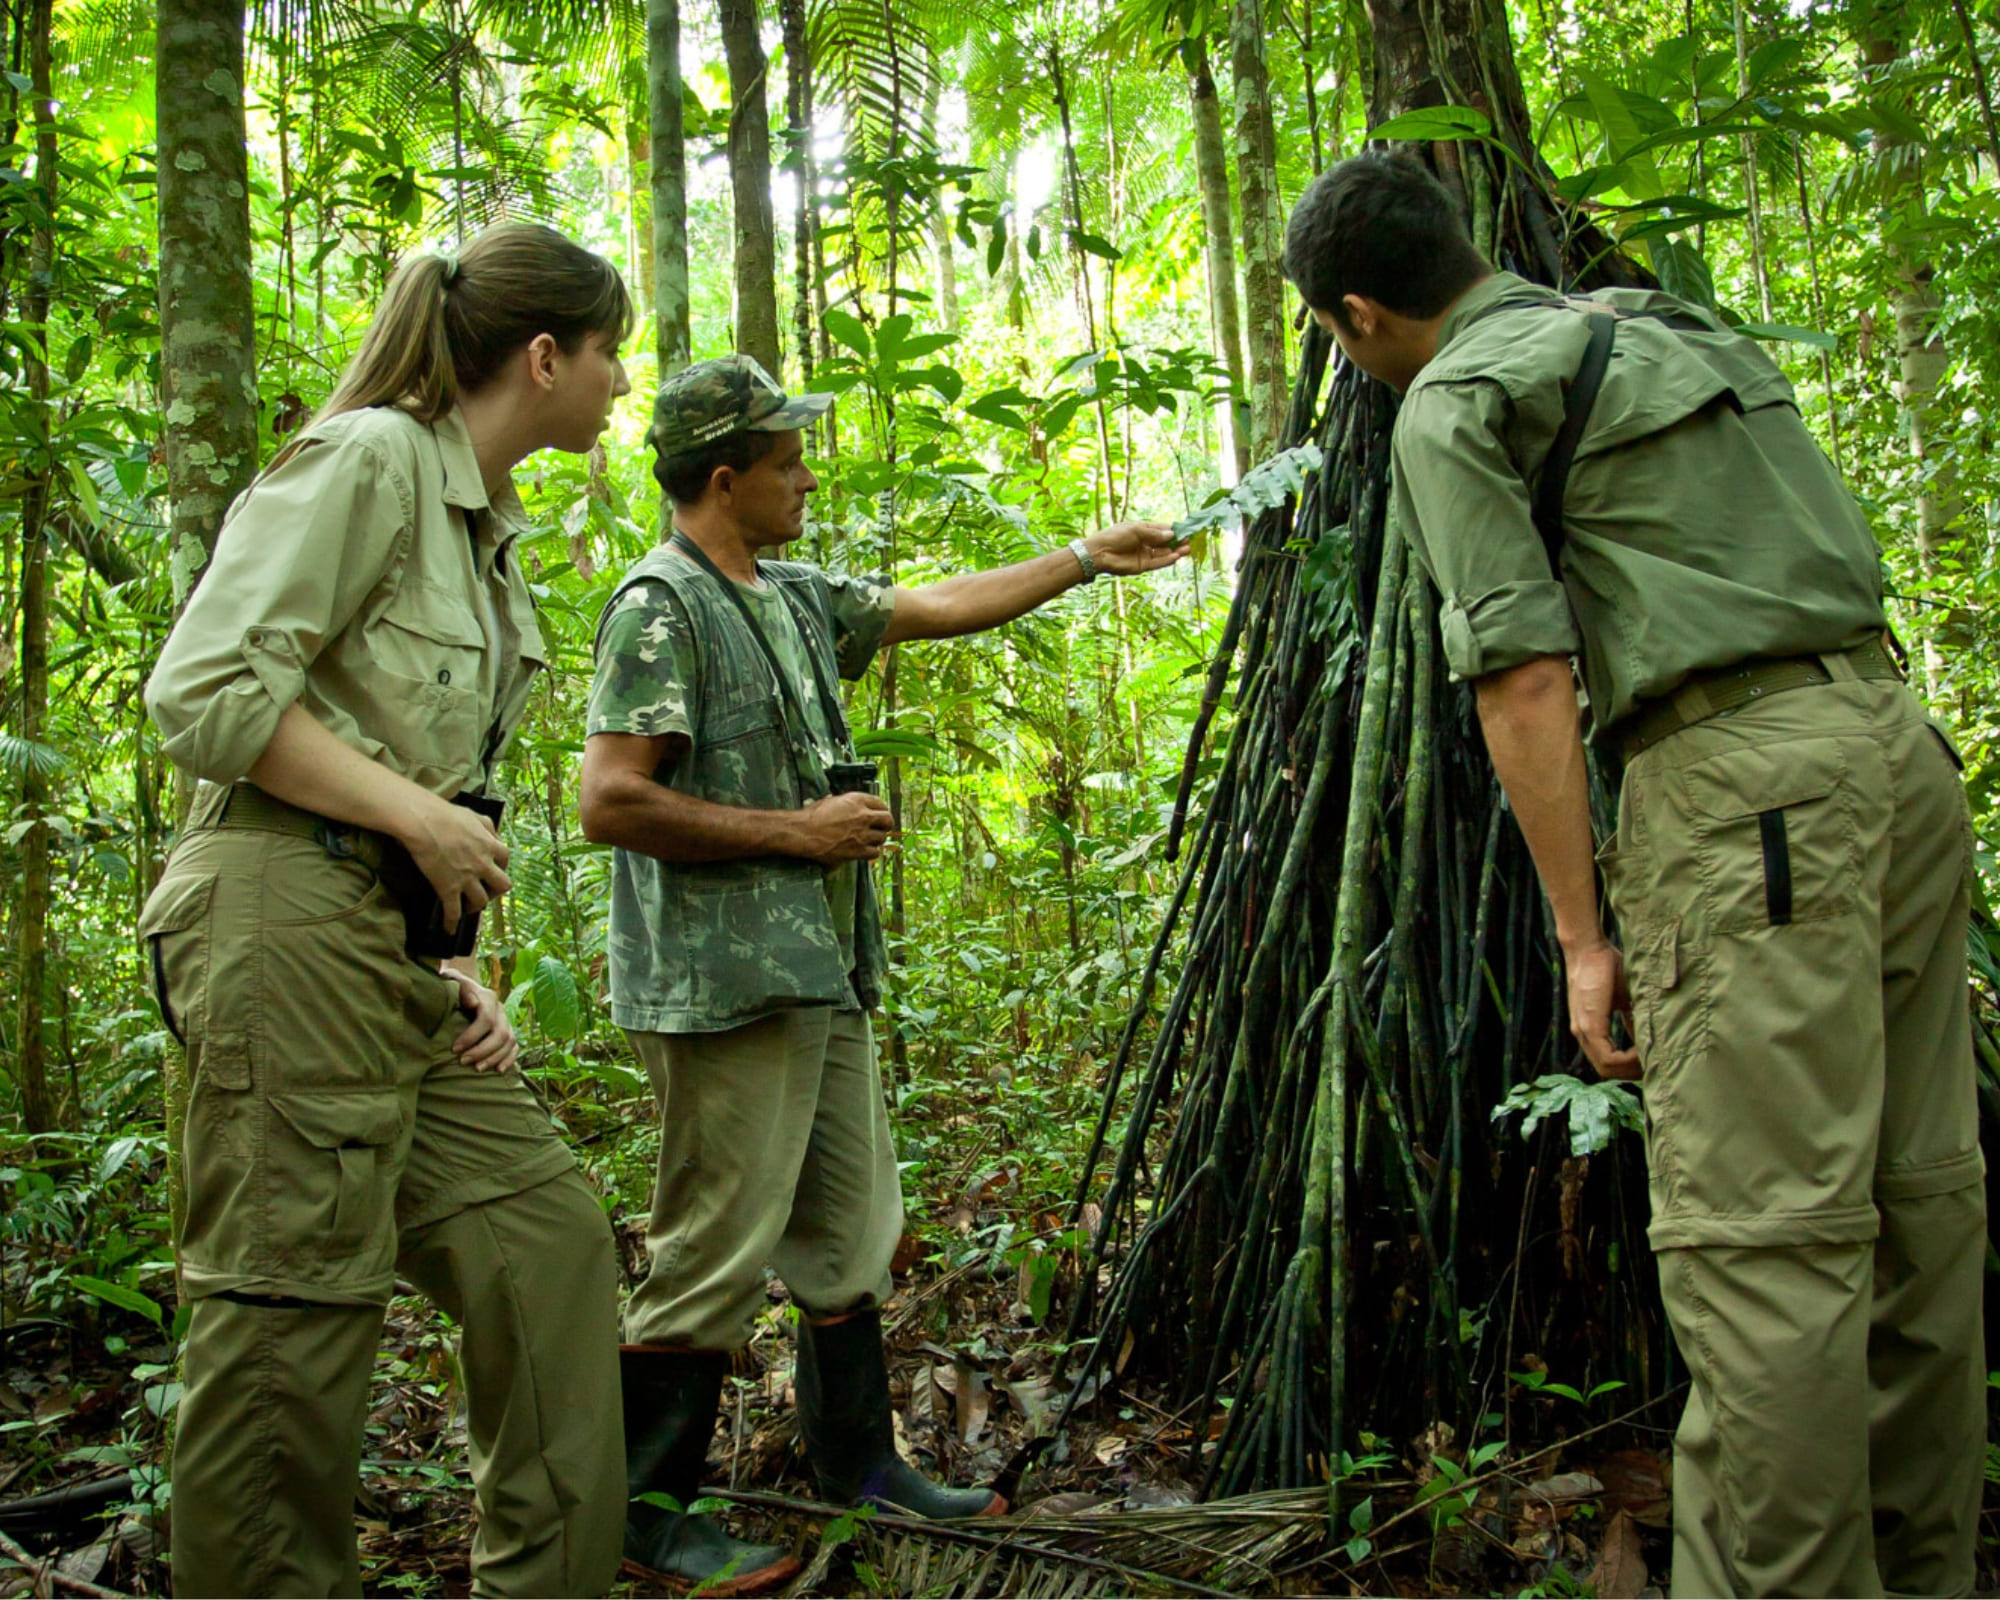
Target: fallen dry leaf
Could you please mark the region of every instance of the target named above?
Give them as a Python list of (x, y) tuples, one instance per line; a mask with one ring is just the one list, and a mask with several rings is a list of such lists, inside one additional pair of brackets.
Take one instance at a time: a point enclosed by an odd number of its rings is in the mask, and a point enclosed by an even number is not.
[(1638, 1600), (1648, 1584), (1649, 1574), (1641, 1547), (1638, 1525), (1630, 1513), (1620, 1510), (1612, 1516), (1607, 1525), (1602, 1549), (1587, 1581), (1600, 1600)]
[(1605, 1487), (1602, 1481), (1589, 1473), (1577, 1471), (1559, 1474), (1530, 1484), (1525, 1492), (1530, 1496), (1552, 1505), (1574, 1504), (1601, 1496)]
[(1627, 1448), (1600, 1459), (1595, 1470), (1605, 1485), (1604, 1502), (1606, 1513), (1628, 1512), (1636, 1522), (1648, 1527), (1666, 1528), (1671, 1525), (1671, 1467), (1660, 1454), (1643, 1448)]
[(1094, 1457), (1102, 1465), (1108, 1466), (1116, 1463), (1124, 1457), (1129, 1447), (1129, 1442), (1121, 1436), (1107, 1435), (1100, 1438), (1093, 1448)]

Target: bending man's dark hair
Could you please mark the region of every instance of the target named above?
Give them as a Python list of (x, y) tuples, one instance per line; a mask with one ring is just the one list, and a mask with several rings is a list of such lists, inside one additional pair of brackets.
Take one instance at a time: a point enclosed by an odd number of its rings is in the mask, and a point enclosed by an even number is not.
[(1364, 296), (1401, 315), (1422, 319), (1434, 317), (1492, 270), (1474, 248), (1453, 198), (1421, 164), (1407, 157), (1372, 151), (1340, 162), (1309, 184), (1290, 215), (1284, 251), (1284, 270), (1310, 308), (1329, 312), (1344, 330), (1351, 326), (1343, 298), (1349, 294)]
[(715, 470), (725, 466), (738, 473), (747, 471), (771, 453), (781, 435), (773, 432), (747, 429), (727, 434), (695, 450), (668, 457), (655, 457), (654, 474), (666, 495), (676, 506), (691, 506), (701, 501)]

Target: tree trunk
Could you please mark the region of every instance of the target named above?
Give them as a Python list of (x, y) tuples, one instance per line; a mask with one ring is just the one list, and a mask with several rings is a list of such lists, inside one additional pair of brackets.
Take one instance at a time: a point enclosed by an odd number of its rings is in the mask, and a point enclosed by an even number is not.
[[(55, 1128), (56, 1112), (49, 1095), (44, 1025), (50, 874), (49, 828), (44, 820), (49, 800), (48, 776), (32, 761), (24, 765), (22, 817), (31, 824), (21, 840), (22, 873), (16, 973), (19, 987), (14, 1075), (20, 1095), (23, 1126), (32, 1135)], [(35, 178), (39, 211), (30, 242), (29, 280), (22, 308), (26, 324), (40, 335), (23, 341), (27, 387), (46, 436), (50, 419), (47, 338), (55, 262), (54, 222), (58, 200), (59, 150), (51, 83), (52, 0), (32, 0), (28, 39), (35, 134)], [(21, 688), (17, 726), (21, 739), (38, 743), (44, 738), (48, 701), (48, 517), (55, 466), (53, 449), (44, 447), (26, 470), (21, 515)]]
[[(1916, 471), (1917, 552), (1926, 576), (1942, 580), (1959, 552), (1962, 502), (1958, 473), (1950, 452), (1938, 450), (1950, 417), (1937, 392), (1952, 358), (1940, 328), (1941, 300), (1934, 282), (1935, 270), (1924, 246), (1927, 202), (1922, 161), (1894, 162), (1896, 148), (1907, 141), (1877, 129), (1873, 152), (1889, 174), (1881, 212), (1881, 240), (1891, 264), (1897, 379), (1893, 386)], [(1967, 641), (1968, 621), (1961, 607), (1943, 605), (1925, 609), (1922, 637), (1927, 693), (1934, 702), (1947, 692), (1948, 658)], [(1864, 14), (1863, 61), (1867, 78), (1881, 77), (1904, 55), (1903, 11), (1885, 3)]]
[(1240, 478), (1250, 465), (1250, 441), (1227, 158), (1218, 93), (1210, 67), (1206, 40), (1197, 38), (1189, 42), (1195, 57), (1189, 83), (1204, 234), (1213, 346), (1228, 375), (1230, 398), (1219, 408), (1225, 483)]
[(243, 101), (243, 0), (158, 0), (156, 65), (159, 190), (161, 381), (174, 585), (177, 601), (184, 601), (210, 557), (225, 509), (256, 474), (258, 442), (247, 149)]
[[(935, 289), (935, 310), (940, 331), (957, 334), (960, 329), (952, 223), (941, 190), (931, 202), (929, 218)], [(920, 135), (925, 149), (938, 151), (937, 107), (942, 74), (934, 60), (926, 77), (921, 106)]]
[(775, 230), (771, 197), (771, 159), (766, 91), (767, 60), (761, 43), (757, 0), (718, 0), (732, 99), (728, 146), (736, 235), (734, 262), (737, 349), (753, 357), (776, 377), (782, 372), (775, 280)]
[(779, 0), (787, 73), (787, 118), (795, 170), (793, 326), (802, 380), (810, 380), (814, 369), (814, 243), (817, 226), (818, 177), (812, 135), (814, 109), (811, 63), (804, 0)]
[(641, 303), (648, 307), (654, 306), (657, 280), (652, 241), (651, 168), (651, 140), (648, 107), (641, 105), (629, 106), (625, 127), (628, 189), (630, 193), (633, 267), (639, 278)]
[(1235, 147), (1243, 232), (1244, 322), (1248, 351), (1251, 440), (1254, 457), (1261, 459), (1277, 451), (1288, 401), (1281, 225), (1277, 187), (1275, 147), (1260, 0), (1233, 0), (1231, 15), (1231, 57), (1235, 104)]
[(686, 173), (683, 116), (683, 89), (680, 56), (680, 14), (678, 0), (646, 0), (652, 304), (654, 310), (657, 371), (660, 381), (684, 369), (691, 361), (691, 331), (686, 220)]

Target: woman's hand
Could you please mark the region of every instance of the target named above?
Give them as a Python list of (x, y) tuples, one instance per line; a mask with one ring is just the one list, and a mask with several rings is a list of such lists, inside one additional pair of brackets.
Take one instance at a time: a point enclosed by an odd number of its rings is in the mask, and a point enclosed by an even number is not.
[(488, 817), (428, 794), (396, 833), (441, 900), (446, 931), (455, 931), (463, 912), (478, 912), (512, 886), (505, 869), (510, 851)]
[(446, 966), (442, 974), (457, 981), (460, 992), (460, 1009), (472, 1019), (452, 1043), (454, 1051), (464, 1065), (476, 1071), (504, 1072), (516, 1067), (518, 1040), (497, 994), (462, 971)]

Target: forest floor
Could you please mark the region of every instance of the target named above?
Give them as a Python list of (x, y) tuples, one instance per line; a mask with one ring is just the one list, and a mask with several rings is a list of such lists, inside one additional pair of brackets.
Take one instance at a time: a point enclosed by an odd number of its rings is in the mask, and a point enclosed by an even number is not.
[[(1300, 1490), (1196, 1507), (1204, 1462), (1224, 1419), (1174, 1415), (1140, 1382), (1078, 1407), (1066, 1431), (1036, 1453), (1062, 1402), (1055, 1380), (1062, 1305), (1075, 1270), (1061, 1216), (1024, 1198), (1019, 1166), (999, 1165), (927, 1197), (917, 1193), (888, 1315), (898, 1442), (927, 1472), (956, 1483), (1001, 1483), (1020, 1510), (1012, 1517), (939, 1531), (821, 1507), (797, 1443), (791, 1388), (794, 1346), (783, 1286), (772, 1280), (769, 1307), (726, 1395), (708, 1481), (742, 1500), (728, 1512), (736, 1528), (791, 1545), (807, 1566), (791, 1594), (1475, 1594), (1636, 1596), (1662, 1593), (1669, 1550), (1669, 1416), (1604, 1417), (1485, 1464), (1467, 1465), (1446, 1431), (1379, 1449), (1342, 1495), (1340, 1538), (1327, 1539), (1324, 1491)], [(0, 1339), (0, 1595), (163, 1593), (165, 1538), (146, 1499), (167, 1445), (163, 1421), (177, 1394), (165, 1338), (122, 1338), (110, 1329), (139, 1323), (114, 1315), (15, 1321)], [(378, 1359), (359, 1508), (365, 1593), (373, 1595), (468, 1595), (472, 1500), (452, 1327), (414, 1294), (392, 1302)], [(621, 1229), (627, 1273), (643, 1268), (642, 1219)], [(1984, 1583), (1991, 1585), (1996, 1514), (1988, 1512)], [(990, 1241), (990, 1248), (953, 1251), (952, 1241)]]

